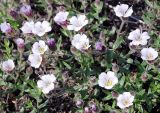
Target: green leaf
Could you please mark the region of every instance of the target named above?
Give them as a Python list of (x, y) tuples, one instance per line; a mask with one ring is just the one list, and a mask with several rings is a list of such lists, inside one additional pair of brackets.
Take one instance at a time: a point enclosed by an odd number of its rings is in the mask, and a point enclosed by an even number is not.
[(114, 50), (118, 48), (124, 41), (123, 37), (118, 37), (115, 42), (114, 41), (113, 48)]
[(125, 76), (123, 75), (119, 83), (122, 87), (123, 86), (125, 81)]
[(63, 63), (66, 67), (67, 68), (70, 70), (72, 67), (67, 63), (63, 61)]

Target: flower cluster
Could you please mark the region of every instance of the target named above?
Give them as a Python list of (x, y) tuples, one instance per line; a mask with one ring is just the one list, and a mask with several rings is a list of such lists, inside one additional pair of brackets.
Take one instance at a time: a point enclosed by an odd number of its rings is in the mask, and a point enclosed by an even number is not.
[(23, 26), (20, 28), (23, 32), (25, 34), (32, 34), (32, 33), (36, 35), (41, 36), (46, 35), (44, 34), (48, 32), (51, 31), (51, 27), (49, 22), (47, 21), (39, 22), (39, 21), (35, 23), (32, 21), (27, 21), (29, 22), (25, 22)]
[[(124, 111), (130, 107), (136, 107), (137, 101), (139, 97), (138, 92), (143, 87), (142, 82), (146, 82), (148, 72), (151, 77), (153, 72), (155, 75), (154, 71), (158, 72), (159, 68), (149, 72), (150, 69), (155, 68), (152, 62), (158, 59), (158, 51), (156, 50), (159, 46), (151, 45), (152, 36), (149, 30), (143, 29), (143, 25), (138, 28), (134, 27), (128, 35), (126, 39), (121, 39), (126, 35), (122, 33), (123, 29), (127, 26), (132, 16), (134, 7), (124, 4), (120, 4), (114, 7), (111, 7), (111, 15), (114, 12), (117, 17), (115, 22), (120, 20), (121, 24), (119, 29), (113, 27), (113, 34), (107, 30), (102, 31), (103, 24), (108, 20), (105, 18), (101, 18), (101, 14), (97, 11), (104, 8), (100, 0), (95, 0), (94, 4), (91, 9), (95, 14), (77, 14), (63, 10), (59, 11), (54, 17), (48, 14), (48, 19), (39, 19), (44, 21), (33, 20), (36, 18), (30, 18), (33, 14), (32, 9), (30, 5), (24, 4), (20, 7), (18, 7), (20, 15), (24, 17), (26, 21), (22, 23), (19, 29), (6, 19), (7, 20), (0, 24), (1, 34), (6, 36), (8, 38), (14, 33), (21, 34), (14, 38), (7, 39), (15, 44), (8, 43), (4, 38), (2, 49), (4, 48), (4, 60), (1, 64), (1, 70), (6, 74), (11, 74), (15, 75), (11, 81), (16, 83), (16, 87), (21, 88), (18, 81), (23, 82), (18, 79), (20, 74), (26, 73), (22, 78), (27, 77), (27, 83), (22, 86), (24, 88), (18, 90), (24, 89), (29, 83), (30, 87), (36, 79), (28, 82), (28, 80), (33, 78), (29, 76), (37, 75), (41, 78), (37, 81), (36, 88), (30, 91), (27, 90), (23, 91), (32, 94), (38, 94), (39, 90), (32, 93), (35, 89), (40, 89), (45, 95), (49, 101), (48, 94), (57, 87), (67, 87), (58, 90), (65, 90), (71, 86), (71, 92), (75, 93), (73, 97), (78, 100), (75, 103), (80, 112), (91, 113), (102, 112), (97, 107), (108, 109), (103, 106), (103, 100), (107, 100), (110, 99), (114, 101), (110, 109), (116, 109), (117, 106)], [(126, 49), (130, 51), (122, 50), (121, 54), (116, 53), (125, 47), (120, 43), (127, 44), (129, 40), (129, 46), (136, 47), (132, 50)], [(142, 59), (135, 59), (130, 58), (133, 53)], [(35, 99), (38, 105), (40, 100), (35, 95)], [(95, 24), (94, 28), (92, 25), (86, 26), (91, 22)], [(159, 79), (158, 77), (152, 76), (153, 80)], [(154, 90), (158, 88), (153, 83)], [(90, 102), (87, 103), (82, 100), (85, 99)], [(61, 81), (61, 78), (64, 82), (57, 83), (57, 81)], [(52, 25), (58, 26), (52, 29)], [(30, 41), (29, 37), (32, 37), (33, 41)], [(136, 82), (136, 79), (140, 79), (141, 81)], [(53, 36), (58, 39), (49, 38)], [(114, 46), (119, 46), (115, 50)], [(16, 61), (17, 57), (21, 60)], [(63, 58), (68, 60), (62, 61)], [(141, 67), (137, 66), (142, 63)], [(137, 90), (132, 93), (133, 89)], [(49, 36), (45, 36), (48, 32)], [(99, 39), (97, 39), (97, 35), (99, 35)], [(113, 35), (113, 39), (109, 38)], [(53, 49), (56, 45), (57, 49)], [(71, 50), (67, 48), (71, 46)], [(72, 52), (73, 49), (77, 52)], [(137, 87), (139, 88), (132, 87), (132, 85)], [(101, 94), (98, 93), (103, 93), (101, 99)], [(46, 10), (49, 12), (49, 8)], [(59, 34), (63, 32), (63, 35)], [(63, 41), (67, 41), (64, 44)], [(111, 42), (115, 40), (115, 43)], [(16, 50), (14, 47), (16, 44)], [(21, 72), (21, 66), (23, 67)], [(93, 93), (95, 95), (89, 95)], [(52, 34), (50, 33), (56, 31)], [(107, 41), (112, 41), (108, 43)], [(138, 83), (134, 85), (135, 82)], [(96, 8), (96, 10), (92, 9)], [(124, 33), (126, 33), (125, 29)], [(68, 93), (66, 93), (67, 97)], [(115, 106), (116, 101), (116, 108)]]
[(32, 67), (39, 68), (39, 67), (41, 64), (42, 60), (42, 56), (40, 55), (43, 55), (46, 50), (47, 52), (48, 47), (43, 40), (39, 40), (39, 42), (35, 42), (32, 47), (32, 50), (33, 54), (30, 54), (28, 59), (30, 62), (30, 64)]
[[(136, 46), (143, 45), (147, 45), (147, 40), (151, 38), (150, 37), (147, 32), (143, 32), (139, 29), (137, 29), (133, 31), (129, 34), (128, 39), (133, 41), (129, 44), (132, 45)], [(147, 48), (143, 48), (141, 51), (141, 57), (142, 59), (147, 61), (151, 61), (155, 60), (158, 56), (158, 52), (154, 49), (151, 47)]]

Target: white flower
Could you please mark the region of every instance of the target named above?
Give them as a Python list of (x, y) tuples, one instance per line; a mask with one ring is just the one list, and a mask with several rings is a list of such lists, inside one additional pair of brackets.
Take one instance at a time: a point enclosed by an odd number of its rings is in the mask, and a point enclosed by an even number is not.
[(154, 49), (150, 47), (151, 48), (143, 48), (141, 51), (141, 57), (143, 60), (147, 60), (150, 61), (155, 60), (158, 56), (158, 52)]
[(20, 28), (23, 32), (25, 34), (32, 33), (32, 31), (34, 27), (34, 22), (32, 21), (28, 21), (30, 22), (25, 22), (23, 26)]
[(87, 50), (90, 46), (89, 44), (89, 40), (85, 34), (76, 34), (73, 38), (72, 43), (71, 41), (72, 45), (73, 46), (77, 49), (83, 51), (83, 50)]
[(5, 22), (0, 24), (0, 28), (3, 33), (11, 33), (12, 29), (10, 24)]
[(7, 72), (8, 72), (12, 71), (15, 67), (15, 65), (13, 61), (14, 60), (9, 59), (8, 60), (3, 62), (2, 65), (2, 69)]
[(132, 40), (131, 45), (141, 45), (139, 44), (143, 45), (146, 45), (147, 43), (147, 39), (151, 38), (150, 37), (147, 32), (143, 32), (143, 34), (140, 29), (137, 29), (133, 31), (129, 34), (128, 39), (131, 40)]
[(56, 81), (56, 77), (52, 74), (48, 75), (50, 74), (46, 75), (45, 75), (41, 77), (41, 80), (38, 80), (37, 85), (41, 90), (42, 88), (42, 91), (44, 94), (48, 94), (49, 92), (50, 91), (54, 89), (54, 82)]
[(45, 51), (47, 51), (48, 47), (43, 40), (39, 40), (39, 42), (35, 42), (32, 47), (32, 52), (35, 54), (44, 54)]
[(63, 25), (66, 21), (69, 13), (68, 12), (64, 12), (60, 11), (62, 12), (57, 13), (55, 17), (54, 16), (54, 20), (57, 24), (61, 25), (62, 24)]
[(88, 20), (87, 20), (85, 15), (78, 15), (78, 18), (77, 16), (73, 16), (73, 17), (69, 19), (70, 23), (71, 24), (67, 26), (68, 30), (72, 30), (77, 31), (81, 30), (81, 28), (87, 24), (88, 24)]
[(44, 21), (42, 22), (36, 22), (34, 25), (34, 29), (33, 27), (32, 31), (35, 35), (42, 36), (47, 32), (51, 31), (51, 27), (49, 22), (48, 21)]
[(99, 75), (99, 79), (98, 82), (99, 86), (104, 87), (106, 89), (112, 89), (113, 86), (118, 83), (118, 78), (116, 77), (114, 72), (110, 71), (106, 72), (108, 73), (103, 72)]
[(42, 57), (38, 54), (30, 54), (28, 58), (29, 61), (31, 66), (35, 68), (39, 68), (39, 66), (40, 66), (42, 61)]
[(134, 96), (129, 93), (131, 92), (124, 92), (124, 93), (119, 95), (117, 99), (117, 106), (118, 106), (122, 109), (123, 109), (132, 105), (133, 105), (134, 97)]
[(118, 6), (114, 7), (115, 14), (116, 12), (116, 16), (121, 17), (128, 17), (132, 15), (133, 11), (132, 7), (128, 8), (130, 7), (126, 4), (119, 4), (121, 5), (116, 5)]

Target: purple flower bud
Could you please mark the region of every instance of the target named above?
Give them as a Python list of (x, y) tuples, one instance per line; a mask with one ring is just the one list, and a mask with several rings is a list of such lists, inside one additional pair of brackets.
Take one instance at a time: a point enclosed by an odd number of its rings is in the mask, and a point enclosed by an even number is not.
[(18, 19), (19, 15), (17, 12), (18, 11), (12, 10), (11, 9), (10, 14), (16, 21)]
[(15, 40), (15, 44), (16, 43), (18, 48), (21, 49), (23, 49), (25, 44), (24, 40), (21, 38), (19, 38)]
[(95, 103), (91, 105), (91, 108), (92, 112), (96, 112), (97, 111), (97, 107)]
[(20, 9), (20, 13), (26, 15), (27, 16), (31, 16), (32, 14), (32, 10), (30, 5), (24, 4), (26, 5), (23, 5)]
[(55, 40), (52, 38), (47, 40), (47, 45), (48, 45), (50, 49), (54, 49), (54, 48), (56, 44)]
[(104, 44), (103, 46), (102, 42), (96, 42), (95, 45), (95, 49), (101, 51), (105, 49)]
[(84, 109), (84, 113), (91, 113), (91, 111), (89, 107), (85, 107)]
[(76, 102), (76, 106), (79, 108), (83, 106), (83, 100), (77, 100)]
[(114, 91), (112, 91), (112, 96), (113, 98), (117, 98), (118, 97), (118, 93)]

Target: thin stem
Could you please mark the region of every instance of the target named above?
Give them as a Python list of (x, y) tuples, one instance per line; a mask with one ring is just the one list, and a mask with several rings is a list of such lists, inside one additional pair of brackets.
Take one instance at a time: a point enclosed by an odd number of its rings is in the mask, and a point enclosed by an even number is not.
[(117, 39), (119, 37), (123, 27), (125, 23), (125, 22), (121, 17), (121, 22), (122, 20), (119, 30), (117, 32)]
[(136, 17), (131, 16), (129, 17), (139, 22), (140, 23), (144, 24), (144, 22), (143, 21), (136, 18)]

